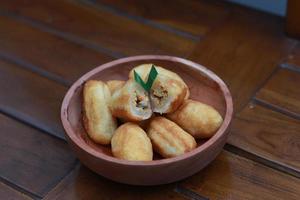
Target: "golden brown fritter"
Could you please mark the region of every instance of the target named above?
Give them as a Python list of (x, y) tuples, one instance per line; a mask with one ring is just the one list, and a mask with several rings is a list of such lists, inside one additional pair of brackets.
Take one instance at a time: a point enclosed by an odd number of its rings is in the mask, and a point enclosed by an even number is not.
[(128, 122), (119, 127), (115, 132), (112, 139), (111, 144), (112, 148), (112, 152), (115, 157), (122, 159), (134, 161), (151, 161), (153, 157), (153, 153), (152, 146), (151, 142), (144, 130), (134, 123)]
[(117, 90), (125, 85), (125, 81), (117, 80), (110, 80), (106, 82), (107, 85), (110, 91), (111, 95)]
[(174, 112), (183, 102), (187, 92), (187, 88), (180, 82), (174, 79), (161, 75), (154, 82), (150, 91), (150, 98), (153, 112), (159, 113), (161, 114)]
[(110, 144), (111, 138), (114, 132), (117, 127), (116, 119), (112, 115), (109, 109), (108, 104), (110, 100), (111, 96), (110, 97), (110, 92), (106, 84), (100, 81), (90, 80), (85, 83), (83, 91), (83, 118), (84, 126), (87, 132), (91, 139), (97, 143), (104, 144)]
[(212, 137), (221, 125), (223, 120), (220, 114), (214, 108), (210, 106), (197, 101), (191, 100), (186, 100), (180, 107), (178, 110), (173, 113), (167, 115), (167, 119), (168, 118), (176, 123), (180, 126), (185, 130), (196, 138), (207, 138)]
[(151, 117), (152, 113), (150, 102), (147, 92), (137, 83), (133, 80), (128, 80), (123, 87), (115, 91), (112, 97), (111, 106), (110, 106), (113, 116), (124, 119), (126, 121), (139, 121), (147, 119)]
[(152, 143), (154, 151), (155, 151), (161, 155), (166, 158), (178, 156), (190, 151), (195, 148), (197, 144), (195, 140), (191, 135), (186, 132), (173, 122), (163, 117), (155, 117), (150, 123), (148, 128), (147, 133)]

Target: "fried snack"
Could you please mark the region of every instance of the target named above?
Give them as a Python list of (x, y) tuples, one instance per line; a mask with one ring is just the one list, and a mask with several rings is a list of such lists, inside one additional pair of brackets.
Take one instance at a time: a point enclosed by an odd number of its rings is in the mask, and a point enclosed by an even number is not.
[(159, 113), (161, 114), (174, 112), (183, 102), (186, 95), (187, 89), (187, 88), (178, 81), (165, 76), (161, 76), (155, 80), (150, 91), (150, 98), (153, 112)]
[(110, 144), (111, 138), (114, 132), (117, 127), (117, 123), (115, 118), (112, 115), (108, 107), (108, 103), (111, 97), (110, 92), (106, 84), (100, 81), (90, 80), (85, 83), (83, 91), (83, 123), (86, 130), (91, 139), (97, 143), (102, 144)]
[(153, 157), (153, 153), (152, 146), (151, 142), (144, 130), (134, 123), (128, 122), (119, 127), (115, 132), (115, 134), (114, 134), (111, 142), (112, 150), (113, 155), (117, 158), (134, 161), (151, 161)]
[(190, 151), (195, 148), (197, 144), (195, 140), (191, 135), (186, 132), (173, 122), (163, 117), (155, 117), (150, 123), (147, 132), (151, 140), (153, 147), (154, 151), (155, 151), (164, 157), (167, 158), (178, 156)]
[[(181, 77), (177, 74), (164, 68), (155, 65), (155, 67), (160, 77), (161, 75), (166, 76), (172, 79), (174, 79), (178, 81), (185, 87), (186, 87), (186, 91), (187, 89), (186, 95), (184, 99), (188, 99), (190, 94), (188, 86), (186, 84)], [(143, 64), (138, 66), (137, 66), (132, 69), (129, 74), (129, 78), (132, 79), (134, 79), (134, 70), (138, 73), (145, 83), (147, 81), (149, 73), (153, 64)], [(159, 78), (158, 76), (157, 78)]]
[(203, 103), (192, 100), (186, 100), (180, 107), (178, 110), (173, 113), (167, 115), (167, 119), (168, 118), (176, 123), (186, 131), (192, 135), (196, 138), (211, 138), (221, 125), (223, 120), (220, 114), (212, 107)]
[(137, 83), (133, 80), (128, 80), (123, 87), (115, 91), (112, 97), (112, 100), (110, 106), (113, 116), (120, 118), (121, 118), (125, 121), (139, 121), (147, 119), (151, 117), (152, 113), (150, 102), (147, 92)]
[(125, 81), (117, 80), (109, 80), (111, 81), (107, 81), (106, 83), (109, 89), (111, 94), (112, 94), (117, 90), (125, 85)]
[[(151, 88), (150, 93), (150, 98), (153, 112), (156, 112), (161, 114), (174, 112), (183, 102), (185, 98), (189, 97), (189, 89), (181, 78), (175, 73), (158, 66), (154, 66), (158, 72), (158, 74)], [(129, 77), (132, 78), (134, 77), (134, 69), (138, 73), (145, 83), (147, 81), (148, 77), (147, 77), (151, 69), (152, 64), (143, 64), (133, 68), (129, 74)]]

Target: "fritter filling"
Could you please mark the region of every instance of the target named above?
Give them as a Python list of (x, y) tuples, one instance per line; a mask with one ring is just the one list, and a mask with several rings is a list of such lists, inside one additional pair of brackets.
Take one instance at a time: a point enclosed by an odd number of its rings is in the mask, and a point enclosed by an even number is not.
[(135, 103), (136, 107), (144, 110), (149, 108), (149, 98), (146, 92), (140, 93), (139, 94), (136, 90), (135, 92)]
[(156, 105), (161, 105), (163, 101), (164, 98), (165, 100), (167, 96), (168, 98), (168, 91), (162, 86), (158, 86), (160, 87), (155, 88), (155, 90), (151, 90), (151, 95), (153, 100)]

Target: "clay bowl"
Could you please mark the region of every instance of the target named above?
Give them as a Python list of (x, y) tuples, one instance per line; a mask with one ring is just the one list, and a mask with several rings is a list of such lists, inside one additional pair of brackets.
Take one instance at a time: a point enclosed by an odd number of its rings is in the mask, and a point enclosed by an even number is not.
[[(194, 174), (209, 164), (220, 152), (226, 141), (228, 133), (228, 129), (232, 116), (233, 108), (231, 95), (227, 87), (219, 77), (205, 67), (185, 59), (169, 56), (146, 55), (123, 58), (102, 65), (85, 74), (74, 83), (68, 91), (63, 101), (61, 111), (61, 118), (68, 142), (81, 162), (95, 172), (107, 178), (118, 182), (136, 185), (154, 185), (170, 183), (185, 178)], [(213, 137), (207, 140), (201, 140), (197, 141), (198, 147), (192, 151), (183, 155), (174, 158), (164, 159), (156, 155), (153, 161), (147, 162), (121, 160), (113, 157), (109, 146), (98, 145), (90, 140), (82, 126), (82, 111), (81, 107), (82, 101), (82, 88), (84, 83), (90, 79), (95, 79), (105, 81), (113, 79), (123, 80), (127, 80), (129, 71), (132, 67), (145, 63), (153, 63), (171, 70), (177, 73), (182, 77), (189, 87), (191, 92), (191, 99), (200, 101), (210, 105), (217, 109), (223, 117), (224, 121), (220, 128)]]

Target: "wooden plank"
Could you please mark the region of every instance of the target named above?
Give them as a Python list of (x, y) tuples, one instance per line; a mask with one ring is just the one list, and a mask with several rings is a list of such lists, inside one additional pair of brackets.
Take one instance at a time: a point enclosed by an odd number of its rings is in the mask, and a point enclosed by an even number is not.
[(60, 119), (60, 108), (62, 100), (66, 91), (65, 87), (55, 82), (22, 68), (10, 63), (0, 60), (0, 110), (20, 120), (25, 121), (58, 137), (64, 138), (63, 130)]
[[(29, 65), (29, 68), (49, 77), (49, 73), (54, 74), (54, 77), (58, 77), (67, 83), (71, 83), (83, 74), (97, 66), (113, 59), (112, 57), (106, 55), (62, 39), (47, 33), (38, 30), (8, 17), (0, 16), (0, 26), (5, 28), (0, 28), (0, 56), (5, 57), (19, 63)], [(1, 1), (1, 3), (7, 2), (9, 1)]]
[(286, 22), (286, 30), (288, 34), (289, 35), (295, 37), (300, 38), (300, 11), (299, 13), (300, 7), (300, 2), (297, 0), (288, 0), (287, 5)]
[[(97, 45), (125, 55), (148, 54), (167, 54), (180, 56), (184, 57), (194, 48), (194, 41), (162, 30), (151, 27), (112, 13), (99, 6), (96, 7), (86, 2), (80, 1), (66, 1), (54, 0), (43, 2), (37, 0), (31, 1), (16, 0), (12, 1), (0, 1), (0, 9), (21, 15), (36, 21), (35, 25), (39, 26), (45, 31), (44, 25), (54, 28), (59, 31), (69, 34), (69, 37), (74, 36), (79, 37), (91, 45)], [(42, 26), (37, 25), (39, 22)]]
[(219, 3), (214, 2), (210, 1), (199, 1), (169, 0), (163, 1), (155, 0), (151, 1), (143, 0), (131, 0), (127, 1), (117, 0), (98, 0), (94, 1), (101, 5), (105, 5), (118, 10), (118, 11), (123, 12), (131, 16), (137, 17), (137, 19), (144, 20), (148, 20), (155, 23), (169, 27), (171, 27), (181, 31), (184, 31), (195, 35), (200, 36), (206, 35), (210, 30), (221, 23), (225, 20), (229, 13), (229, 8), (224, 6)]
[(43, 196), (61, 180), (74, 166), (76, 160), (64, 141), (59, 140), (37, 130), (24, 125), (12, 119), (0, 114), (0, 128), (1, 126), (0, 135), (1, 138), (0, 143), (0, 176), (11, 183), (41, 197)]
[(233, 122), (228, 142), (233, 145), (258, 156), (296, 171), (296, 172), (300, 173), (300, 159), (299, 157), (300, 151), (299, 147), (300, 143), (300, 125), (299, 120), (292, 118), (282, 114), (252, 103), (250, 104), (239, 113), (236, 116)]
[(300, 120), (300, 92), (299, 88), (300, 84), (300, 73), (295, 72), (285, 69), (281, 69), (272, 76), (272, 78), (257, 92), (256, 98), (272, 105), (278, 107), (283, 110), (285, 110), (299, 116)]
[(282, 31), (283, 20), (278, 17), (232, 5), (232, 12), (229, 19), (221, 26), (210, 33), (205, 40), (201, 41), (194, 51), (190, 58), (195, 61), (206, 66), (217, 74), (228, 84), (233, 96), (235, 110), (238, 111), (245, 105), (258, 88), (270, 75), (274, 70), (279, 62), (287, 55), (295, 43), (295, 41), (287, 38)]
[(8, 186), (0, 182), (0, 199), (15, 200), (29, 200), (32, 198), (30, 198)]
[(300, 43), (299, 41), (293, 50), (293, 52), (289, 55), (285, 61), (288, 64), (292, 67), (299, 70), (297, 71), (300, 71)]
[(174, 185), (175, 184), (171, 184), (162, 186), (146, 186), (148, 187), (126, 185), (113, 182), (109, 180), (105, 179), (98, 175), (92, 172), (84, 166), (79, 166), (66, 178), (52, 191), (46, 196), (45, 200), (60, 199), (70, 199), (75, 200), (79, 199), (100, 200), (109, 199), (132, 200), (137, 199), (141, 200), (152, 199), (166, 199), (166, 200), (170, 199), (174, 200), (181, 199), (187, 199), (173, 191)]
[(298, 200), (300, 193), (300, 180), (296, 178), (286, 174), (239, 156), (224, 151), (217, 157), (218, 158), (202, 171), (183, 182), (182, 186), (201, 194), (213, 200), (217, 199), (220, 200), (241, 200), (239, 199), (248, 200), (254, 200), (258, 199), (271, 200), (287, 199), (292, 200)]

